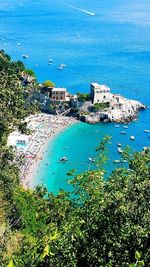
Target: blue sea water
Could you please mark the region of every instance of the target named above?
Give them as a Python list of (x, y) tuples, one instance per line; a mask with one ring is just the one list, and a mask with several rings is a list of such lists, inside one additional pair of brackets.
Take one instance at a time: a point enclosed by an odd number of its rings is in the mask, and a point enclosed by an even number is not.
[[(6, 0), (0, 2), (0, 47), (12, 56), (13, 59), (24, 61), (27, 67), (34, 69), (40, 82), (50, 79), (58, 86), (66, 87), (73, 93), (78, 91), (89, 92), (89, 84), (96, 81), (102, 84), (106, 84), (111, 88), (113, 92), (118, 93), (130, 98), (139, 100), (145, 104), (150, 106), (150, 4), (149, 0), (125, 0), (107, 0), (103, 1), (97, 0), (66, 0), (62, 1), (56, 0), (39, 0), (35, 1), (29, 0)], [(149, 146), (149, 134), (144, 132), (144, 129), (150, 129), (149, 121), (150, 115), (150, 110), (141, 112), (139, 120), (130, 124), (129, 128), (125, 136), (120, 134), (121, 128), (115, 128), (113, 124), (104, 124), (92, 125), (80, 124), (71, 127), (57, 137), (48, 147), (45, 153), (34, 182), (46, 184), (50, 191), (57, 192), (59, 187), (68, 188), (65, 181), (66, 173), (69, 168), (76, 168), (79, 172), (88, 168), (88, 157), (94, 154), (95, 148), (102, 137), (106, 134), (112, 135), (112, 144), (110, 148), (110, 162), (119, 156), (116, 150), (116, 143), (121, 142), (124, 146), (130, 143), (133, 149), (140, 150), (144, 146)], [(67, 155), (69, 159), (68, 163), (62, 164), (57, 163), (59, 156)], [(58, 71), (58, 65), (62, 63), (67, 65), (63, 71)], [(136, 140), (132, 143), (129, 137), (135, 134)], [(30, 58), (26, 59), (21, 58), (23, 54), (28, 54)], [(48, 65), (48, 58), (53, 59), (53, 65)], [(16, 46), (18, 42), (21, 46)], [(46, 165), (47, 161), (51, 165)]]

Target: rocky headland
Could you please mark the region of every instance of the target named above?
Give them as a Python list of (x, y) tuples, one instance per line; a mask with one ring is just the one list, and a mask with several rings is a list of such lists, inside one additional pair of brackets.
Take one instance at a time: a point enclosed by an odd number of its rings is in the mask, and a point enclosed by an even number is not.
[(84, 122), (91, 123), (97, 123), (101, 121), (106, 122), (113, 122), (124, 123), (128, 123), (137, 119), (139, 114), (139, 111), (147, 108), (146, 107), (146, 106), (141, 103), (141, 102), (124, 98), (125, 97), (120, 96), (121, 100), (121, 102), (113, 104), (115, 103), (110, 102), (109, 107), (97, 111), (93, 111), (92, 109), (93, 105), (89, 105), (87, 110), (85, 112), (85, 110), (81, 108), (81, 110), (79, 114), (79, 119)]

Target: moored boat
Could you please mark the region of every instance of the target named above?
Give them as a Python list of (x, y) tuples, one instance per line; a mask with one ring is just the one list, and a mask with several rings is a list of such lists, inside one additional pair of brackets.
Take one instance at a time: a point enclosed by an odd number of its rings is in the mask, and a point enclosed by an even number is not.
[(88, 159), (90, 160), (88, 161), (95, 162), (95, 159), (90, 157)]
[(117, 149), (119, 153), (123, 153), (123, 150), (120, 148)]
[(61, 70), (65, 67), (67, 66), (64, 64), (60, 64), (58, 67), (59, 70)]
[(26, 59), (30, 56), (24, 54), (24, 55), (21, 56)]
[(62, 156), (59, 160), (59, 161), (64, 162), (68, 161), (68, 159), (65, 155), (63, 158)]
[(120, 162), (120, 160), (113, 160), (113, 163), (119, 164)]
[(131, 140), (135, 140), (135, 136), (131, 136), (130, 138)]
[(120, 147), (123, 145), (121, 143), (117, 143), (117, 146)]

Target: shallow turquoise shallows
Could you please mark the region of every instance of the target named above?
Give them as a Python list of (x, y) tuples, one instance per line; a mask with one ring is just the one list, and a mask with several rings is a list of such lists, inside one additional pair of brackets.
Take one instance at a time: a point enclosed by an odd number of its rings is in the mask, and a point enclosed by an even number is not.
[[(49, 79), (55, 82), (57, 86), (67, 87), (72, 93), (79, 91), (84, 92), (88, 92), (90, 82), (97, 82), (108, 85), (114, 93), (119, 93), (129, 98), (140, 100), (143, 104), (150, 105), (150, 4), (150, 0), (108, 0), (104, 1), (96, 0), (67, 0), (63, 1), (57, 0), (39, 0), (35, 1), (31, 0), (0, 1), (0, 47), (10, 54), (14, 60), (23, 60), (28, 68), (32, 68), (36, 73), (40, 82)], [(95, 148), (102, 137), (106, 134), (112, 135), (112, 144), (110, 147), (110, 163), (109, 170), (113, 168), (111, 160), (118, 159), (119, 155), (116, 148), (116, 143), (129, 144), (135, 149), (139, 150), (149, 145), (149, 133), (144, 132), (144, 129), (150, 129), (149, 122), (150, 114), (150, 110), (142, 111), (138, 121), (131, 123), (126, 135), (120, 135), (121, 128), (115, 128), (113, 124), (105, 124), (91, 125), (81, 124), (71, 127), (57, 137), (48, 147), (39, 166), (39, 172), (35, 175), (34, 184), (43, 183), (48, 187), (49, 191), (57, 192), (60, 187), (67, 189), (68, 187), (65, 181), (68, 169), (76, 168), (79, 172), (88, 168), (88, 157), (93, 156)], [(60, 156), (68, 156), (68, 162), (62, 163), (57, 162)], [(58, 69), (58, 65), (62, 63), (67, 65), (62, 71)], [(135, 141), (130, 141), (130, 135), (135, 135)], [(22, 54), (29, 55), (29, 59), (23, 59)], [(53, 64), (48, 65), (49, 58), (53, 60)]]

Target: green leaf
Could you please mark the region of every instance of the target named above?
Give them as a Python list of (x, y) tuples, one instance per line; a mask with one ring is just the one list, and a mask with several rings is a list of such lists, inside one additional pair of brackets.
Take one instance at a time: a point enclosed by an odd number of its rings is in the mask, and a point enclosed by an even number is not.
[(140, 259), (141, 256), (139, 252), (137, 250), (135, 253), (135, 258), (136, 260)]
[(138, 267), (142, 267), (145, 266), (145, 265), (143, 261), (138, 261), (137, 265)]
[(46, 256), (50, 256), (49, 255), (50, 246), (48, 244), (44, 249), (42, 255), (41, 254), (42, 259), (46, 257)]
[(16, 266), (13, 261), (12, 259), (11, 259), (6, 267), (15, 267)]

